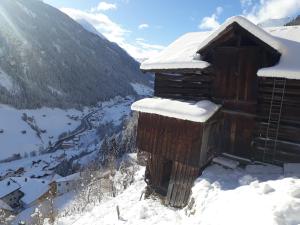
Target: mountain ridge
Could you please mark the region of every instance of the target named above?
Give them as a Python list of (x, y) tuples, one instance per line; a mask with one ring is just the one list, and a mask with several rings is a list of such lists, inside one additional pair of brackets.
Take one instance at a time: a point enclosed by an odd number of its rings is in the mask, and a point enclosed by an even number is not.
[(87, 31), (75, 21), (57, 9), (40, 1), (34, 0), (1, 0), (0, 6), (0, 103), (11, 105), (18, 108), (38, 108), (44, 106), (66, 108), (90, 105), (118, 96), (136, 95), (131, 83), (149, 84), (148, 76), (141, 73), (139, 69), (139, 63), (126, 52), (116, 44), (91, 33)]

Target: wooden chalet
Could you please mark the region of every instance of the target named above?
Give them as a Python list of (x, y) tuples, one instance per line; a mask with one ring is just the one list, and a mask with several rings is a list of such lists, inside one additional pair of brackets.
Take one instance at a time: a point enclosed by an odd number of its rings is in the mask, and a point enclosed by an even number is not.
[(213, 157), (221, 153), (227, 153), (252, 160), (282, 165), (286, 163), (300, 162), (300, 26), (270, 28), (264, 29), (253, 24), (243, 17), (233, 17), (226, 21), (218, 30), (211, 32), (190, 33), (183, 36), (173, 43), (156, 58), (148, 60), (142, 64), (141, 70), (155, 73), (155, 86), (154, 98), (144, 99), (133, 104), (132, 109), (139, 112), (137, 139), (137, 146), (140, 151), (149, 153), (146, 175), (146, 181), (153, 190), (165, 197), (166, 204), (176, 207), (183, 207), (187, 203), (194, 180)]

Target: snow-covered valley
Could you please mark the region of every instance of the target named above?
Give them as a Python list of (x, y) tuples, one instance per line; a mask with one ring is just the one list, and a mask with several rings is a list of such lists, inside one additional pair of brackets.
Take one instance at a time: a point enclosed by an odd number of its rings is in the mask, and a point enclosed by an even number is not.
[[(0, 137), (1, 148), (0, 153), (0, 160), (10, 157), (14, 154), (20, 154), (23, 156), (31, 152), (35, 151), (37, 152), (48, 147), (49, 141), (54, 142), (57, 140), (60, 134), (73, 130), (80, 125), (80, 118), (86, 113), (87, 109), (82, 112), (74, 109), (68, 110), (44, 108), (33, 110), (18, 110), (8, 106), (2, 105), (0, 108), (0, 130), (2, 130)], [(24, 114), (34, 119), (35, 123), (39, 129), (44, 130), (39, 137), (35, 131), (21, 118)], [(79, 119), (75, 120), (70, 118), (72, 116)]]
[[(0, 135), (1, 143), (0, 184), (0, 195), (6, 193), (7, 188), (12, 179), (21, 189), (28, 185), (27, 180), (39, 184), (43, 182), (41, 194), (37, 195), (35, 200), (39, 199), (49, 189), (52, 182), (60, 179), (60, 175), (64, 176), (83, 171), (91, 165), (95, 164), (100, 166), (105, 157), (106, 153), (102, 153), (102, 147), (103, 141), (111, 140), (110, 138), (117, 138), (123, 130), (123, 126), (131, 116), (130, 106), (137, 98), (132, 96), (126, 97), (116, 97), (108, 101), (99, 103), (93, 107), (85, 107), (82, 111), (76, 110), (71, 110), (51, 109), (45, 108), (34, 110), (19, 110), (6, 106), (2, 105), (0, 109), (1, 119), (0, 123), (2, 131)], [(15, 222), (20, 218), (27, 220), (38, 205), (39, 201), (35, 201), (35, 203), (27, 206), (17, 207), (14, 214), (20, 214), (16, 218)], [(134, 84), (139, 93), (143, 96), (151, 94), (152, 89), (142, 85)], [(23, 192), (26, 195), (21, 199), (23, 203), (28, 196), (35, 192), (33, 188), (31, 191)], [(65, 197), (60, 197), (62, 205), (66, 205)], [(71, 201), (74, 196), (67, 190), (65, 194), (70, 196)], [(86, 119), (87, 123), (86, 127), (81, 128), (82, 124)], [(70, 137), (63, 141), (66, 136)], [(26, 119), (23, 118), (26, 113)], [(98, 160), (97, 164), (94, 160)], [(44, 130), (44, 132), (38, 132)]]

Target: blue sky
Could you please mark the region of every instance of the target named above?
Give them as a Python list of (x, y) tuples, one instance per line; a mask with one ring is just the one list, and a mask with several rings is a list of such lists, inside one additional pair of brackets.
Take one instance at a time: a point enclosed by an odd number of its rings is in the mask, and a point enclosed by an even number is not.
[(109, 0), (105, 1), (95, 0), (43, 0), (47, 3), (62, 10), (74, 19), (81, 18), (85, 19), (93, 25), (110, 40), (116, 42), (136, 58), (146, 58), (153, 57), (160, 51), (181, 35), (187, 32), (216, 29), (225, 20), (229, 17), (236, 15), (243, 15), (255, 23), (270, 19), (274, 19), (289, 16), (293, 17), (300, 12), (300, 0), (197, 0)]

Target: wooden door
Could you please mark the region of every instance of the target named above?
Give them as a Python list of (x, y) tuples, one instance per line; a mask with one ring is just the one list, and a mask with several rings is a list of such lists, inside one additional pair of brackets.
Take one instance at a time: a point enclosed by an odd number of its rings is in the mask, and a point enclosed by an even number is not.
[(252, 157), (251, 144), (253, 136), (258, 92), (257, 94), (258, 86), (257, 71), (259, 67), (259, 48), (253, 47), (221, 47), (216, 49), (214, 57), (214, 61), (216, 70), (213, 93), (215, 98), (222, 102), (223, 106), (224, 120), (224, 132), (223, 147), (226, 152), (246, 157)]

